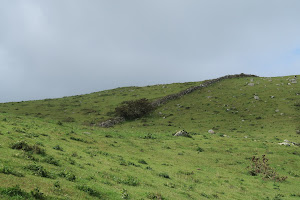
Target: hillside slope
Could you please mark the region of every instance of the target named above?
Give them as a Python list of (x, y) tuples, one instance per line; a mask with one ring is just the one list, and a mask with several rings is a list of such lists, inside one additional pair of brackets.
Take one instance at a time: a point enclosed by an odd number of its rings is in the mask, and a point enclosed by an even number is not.
[[(286, 139), (295, 143), (300, 143), (300, 135), (296, 133), (300, 126), (299, 106), (300, 102), (300, 83), (291, 83), (292, 76), (271, 78), (241, 78), (224, 80), (209, 87), (201, 89), (160, 106), (150, 115), (134, 121), (128, 121), (111, 128), (102, 128), (95, 126), (83, 126), (84, 121), (90, 122), (99, 118), (108, 119), (107, 112), (112, 112), (117, 105), (124, 100), (145, 98), (154, 99), (177, 92), (199, 83), (160, 85), (142, 88), (124, 88), (87, 95), (59, 99), (14, 103), (0, 104), (0, 199), (173, 199), (293, 199), (299, 199), (300, 175), (300, 151), (298, 145), (284, 146), (277, 144)], [(278, 174), (264, 178), (261, 174), (251, 175), (251, 156), (260, 157), (265, 154), (271, 166)], [(183, 129), (190, 133), (192, 137), (174, 137), (173, 133)], [(67, 117), (74, 118), (73, 122), (60, 122)], [(100, 112), (84, 113), (88, 109), (93, 109)], [(279, 178), (288, 177), (283, 182), (272, 178)], [(215, 130), (215, 135), (207, 132), (211, 129)], [(258, 100), (254, 99), (254, 95), (259, 96)], [(104, 99), (105, 104), (98, 105)]]
[(178, 92), (189, 87), (198, 85), (202, 82), (190, 82), (186, 83), (165, 84), (142, 87), (128, 87), (118, 88), (111, 90), (107, 90), (90, 94), (73, 96), (55, 99), (49, 99), (33, 101), (4, 103), (0, 104), (0, 112), (5, 113), (13, 113), (18, 115), (29, 116), (64, 122), (74, 122), (78, 124), (82, 124), (89, 125), (112, 117), (112, 113), (117, 105), (124, 101), (132, 100), (142, 98), (155, 99)]

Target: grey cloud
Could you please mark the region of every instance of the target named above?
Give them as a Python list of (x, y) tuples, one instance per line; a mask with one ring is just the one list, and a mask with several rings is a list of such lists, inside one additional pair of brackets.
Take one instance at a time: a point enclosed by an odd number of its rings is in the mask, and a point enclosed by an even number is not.
[(264, 76), (271, 76), (293, 74), (299, 74), (299, 54), (288, 60), (285, 55), (300, 46), (300, 28), (299, 24), (300, 14), (300, 2), (296, 0), (283, 1), (277, 0), (261, 1), (257, 0), (247, 1), (231, 0), (227, 1), (215, 0), (162, 0), (147, 1), (143, 0), (130, 0), (126, 1), (116, 0), (109, 1), (93, 0), (86, 1), (82, 0), (32, 0), (24, 1), (10, 0), (0, 2), (0, 24), (1, 28), (0, 37), (0, 85), (1, 96), (0, 102), (55, 97), (85, 93), (122, 86), (191, 81), (196, 81), (239, 72), (252, 73)]

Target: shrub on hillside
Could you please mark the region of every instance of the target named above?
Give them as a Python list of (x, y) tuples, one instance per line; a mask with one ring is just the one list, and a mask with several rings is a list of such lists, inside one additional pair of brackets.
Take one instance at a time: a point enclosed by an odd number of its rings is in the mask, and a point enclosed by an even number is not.
[(260, 175), (264, 178), (262, 179), (267, 179), (276, 181), (281, 182), (286, 180), (288, 178), (285, 176), (280, 176), (276, 173), (275, 169), (271, 168), (267, 162), (268, 162), (268, 159), (263, 154), (261, 159), (254, 156), (253, 156), (251, 160), (251, 164), (248, 168), (250, 169), (249, 172), (252, 176), (256, 176)]
[(42, 155), (45, 155), (46, 154), (45, 149), (43, 149), (37, 145), (36, 144), (34, 145), (30, 145), (26, 143), (28, 142), (24, 141), (18, 141), (15, 143), (11, 144), (10, 148), (11, 147), (13, 149), (22, 150), (26, 152), (30, 152)]
[(142, 99), (122, 102), (121, 106), (120, 106), (115, 109), (115, 114), (116, 112), (117, 116), (125, 118), (127, 120), (131, 120), (139, 118), (144, 116), (148, 114), (154, 110), (154, 108), (149, 100), (145, 98)]

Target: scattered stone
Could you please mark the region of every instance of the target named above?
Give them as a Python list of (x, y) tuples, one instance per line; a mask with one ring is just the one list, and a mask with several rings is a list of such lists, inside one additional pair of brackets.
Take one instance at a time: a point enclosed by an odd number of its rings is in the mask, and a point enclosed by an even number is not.
[(125, 118), (121, 117), (115, 117), (117, 118), (110, 119), (106, 121), (100, 123), (99, 126), (101, 127), (108, 128), (120, 123), (125, 121)]
[(279, 112), (281, 110), (277, 109), (276, 108), (275, 112)]
[(294, 84), (298, 83), (297, 82), (297, 80), (295, 79), (291, 79), (290, 82)]
[(83, 132), (83, 134), (91, 135), (90, 134), (92, 133), (88, 132)]
[(296, 133), (299, 134), (300, 134), (300, 130), (296, 130)]
[(215, 134), (215, 131), (211, 129), (207, 132), (211, 134)]
[(291, 85), (291, 83), (288, 83), (288, 85)]
[(297, 143), (286, 140), (283, 141), (285, 142), (279, 143), (277, 144), (287, 146), (292, 146), (296, 145), (299, 146), (299, 144)]
[(259, 100), (259, 96), (255, 95), (254, 94), (254, 99), (257, 100)]
[(248, 86), (254, 86), (256, 84), (252, 83), (249, 83)]
[(177, 132), (173, 135), (175, 136), (179, 136), (190, 137), (189, 133), (184, 130), (182, 130)]
[(277, 143), (280, 145), (291, 146), (291, 144), (286, 142), (281, 142), (283, 143)]
[(248, 137), (249, 136), (245, 136), (243, 137), (247, 139)]
[(270, 96), (271, 99), (275, 98), (275, 96)]
[(224, 134), (222, 135), (220, 136), (222, 137), (230, 137), (228, 135)]
[(284, 113), (280, 113), (281, 116), (285, 114)]

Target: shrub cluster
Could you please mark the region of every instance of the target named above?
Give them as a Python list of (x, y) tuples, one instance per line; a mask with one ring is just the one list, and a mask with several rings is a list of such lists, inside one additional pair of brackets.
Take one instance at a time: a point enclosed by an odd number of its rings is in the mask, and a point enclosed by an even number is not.
[(28, 142), (22, 141), (18, 141), (18, 142), (11, 144), (11, 148), (13, 149), (22, 150), (26, 152), (30, 152), (42, 155), (45, 155), (46, 154), (45, 150), (40, 147), (37, 145), (30, 145), (26, 143)]
[(284, 176), (282, 177), (280, 177), (273, 168), (271, 168), (267, 162), (268, 162), (268, 159), (264, 156), (266, 155), (262, 155), (262, 158), (257, 158), (254, 156), (252, 157), (251, 162), (251, 166), (249, 166), (250, 170), (249, 173), (253, 176), (262, 175), (263, 177), (263, 179), (267, 179), (276, 181), (281, 182), (286, 180), (288, 178)]
[(0, 188), (0, 194), (11, 198), (8, 199), (32, 199), (41, 200), (46, 199), (46, 196), (42, 193), (38, 187), (37, 187), (33, 190), (28, 193), (22, 189), (21, 189), (19, 185), (16, 185), (16, 186), (5, 188)]
[(75, 187), (77, 188), (77, 189), (87, 193), (91, 196), (95, 197), (102, 198), (103, 195), (98, 191), (92, 188), (85, 185), (79, 185)]
[(123, 102), (120, 107), (115, 108), (115, 112), (117, 116), (125, 118), (127, 120), (131, 120), (139, 118), (144, 116), (148, 114), (154, 110), (154, 108), (149, 100), (145, 98), (144, 98), (137, 100), (127, 101)]

